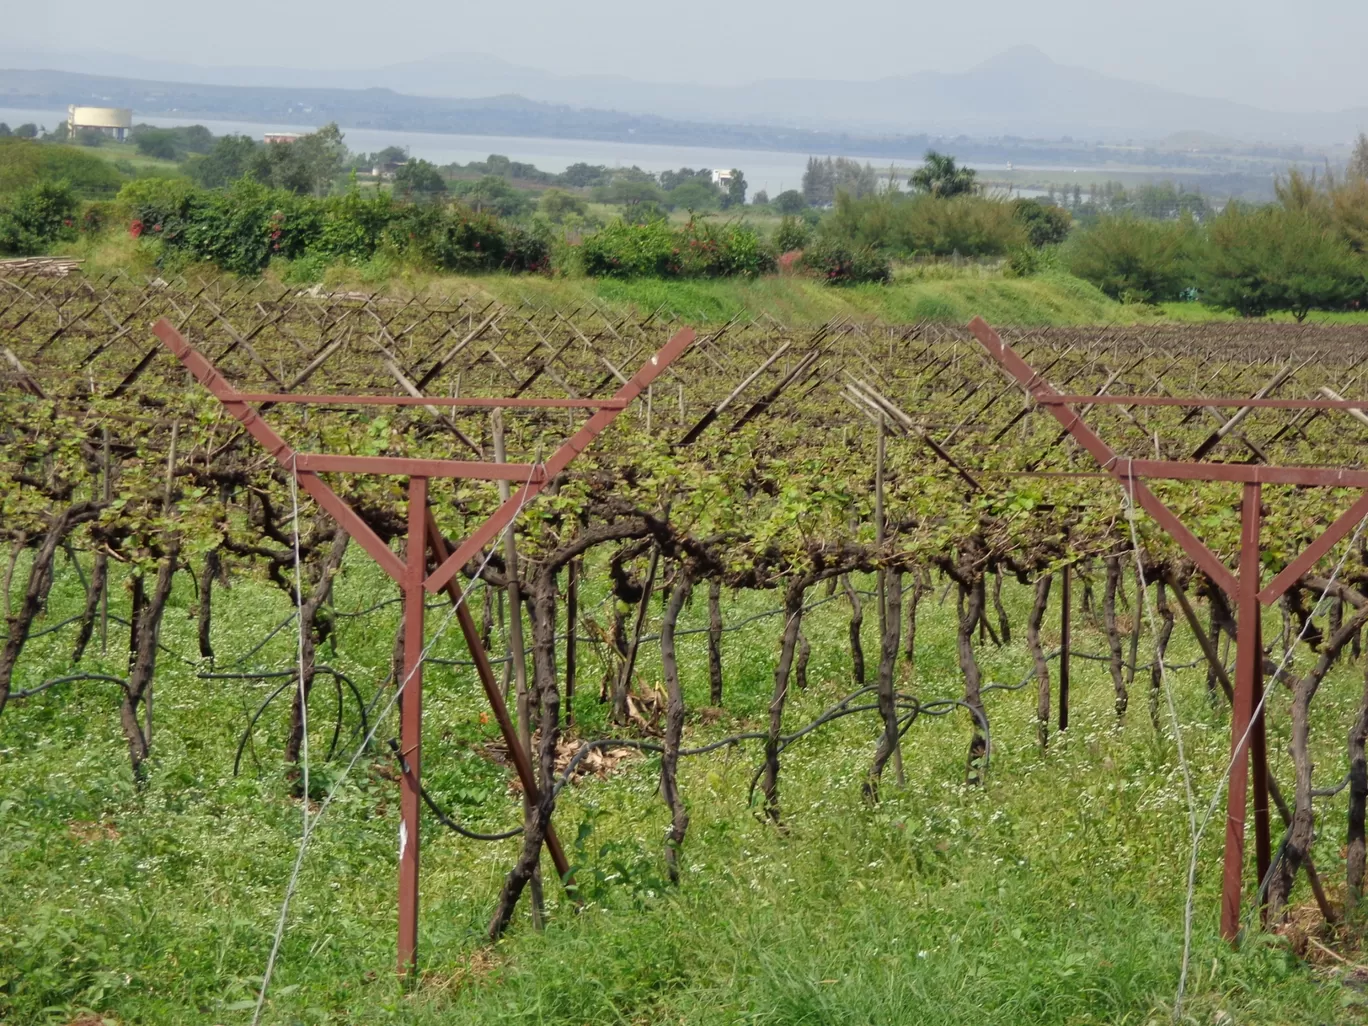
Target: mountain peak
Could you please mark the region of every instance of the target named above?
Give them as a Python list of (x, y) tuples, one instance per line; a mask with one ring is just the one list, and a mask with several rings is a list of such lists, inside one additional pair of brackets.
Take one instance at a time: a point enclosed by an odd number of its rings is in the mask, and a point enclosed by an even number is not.
[(1010, 48), (981, 63), (975, 71), (991, 68), (997, 70), (1009, 70), (1021, 72), (1038, 71), (1055, 67), (1056, 63), (1051, 57), (1038, 47), (1028, 44), (1022, 44)]

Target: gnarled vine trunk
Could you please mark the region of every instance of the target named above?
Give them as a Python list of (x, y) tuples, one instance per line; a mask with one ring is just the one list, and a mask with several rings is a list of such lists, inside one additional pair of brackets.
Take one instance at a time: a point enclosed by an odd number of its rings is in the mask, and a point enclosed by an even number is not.
[(861, 597), (852, 585), (848, 574), (842, 576), (840, 581), (851, 607), (851, 614), (848, 631), (852, 662), (852, 675), (856, 686), (864, 686), (866, 678), (862, 638), (863, 608)]
[[(139, 706), (145, 699), (155, 671), (160, 629), (178, 561), (180, 542), (179, 535), (172, 535), (160, 563), (156, 582), (150, 595), (146, 595), (134, 619), (131, 634), (132, 664), (120, 708), (121, 724), (127, 741), (134, 780), (140, 785), (145, 781), (145, 765), (150, 749), (150, 741), (138, 715)], [(134, 580), (141, 585), (141, 577)]]
[(350, 539), (346, 531), (339, 527), (334, 533), (332, 546), (319, 568), (318, 574), (300, 608), (298, 625), (302, 679), (297, 681), (292, 702), (290, 725), (286, 748), (286, 761), (293, 764), (299, 761), (304, 735), (304, 707), (310, 696), (316, 673), (316, 646), (324, 641), (332, 628), (331, 622), (320, 622), (319, 613), (331, 593), (333, 580), (343, 560)]
[(810, 582), (807, 578), (796, 578), (786, 587), (784, 602), (785, 626), (782, 636), (780, 654), (776, 665), (774, 689), (769, 711), (769, 721), (765, 747), (761, 786), (764, 797), (766, 815), (774, 822), (779, 822), (780, 813), (778, 781), (779, 777), (779, 751), (783, 714), (787, 698), (790, 675), (801, 626), (805, 592)]
[(708, 658), (710, 693), (710, 704), (715, 707), (720, 707), (723, 700), (723, 679), (721, 649), (723, 626), (720, 607), (721, 580), (715, 576), (709, 581), (708, 600), (709, 623), (708, 636)]
[(1028, 618), (1026, 635), (1028, 648), (1032, 656), (1037, 683), (1037, 731), (1038, 743), (1043, 751), (1048, 746), (1051, 697), (1051, 679), (1047, 661), (1040, 642), (1040, 630), (1048, 604), (1049, 595), (1052, 585), (1052, 576), (1047, 574), (1040, 577), (1036, 583), (1032, 608)]
[(683, 566), (671, 592), (664, 615), (660, 639), (662, 667), (667, 693), (666, 729), (661, 762), (661, 794), (672, 815), (671, 827), (667, 833), (664, 854), (668, 874), (672, 883), (679, 883), (678, 852), (684, 841), (690, 817), (679, 793), (677, 775), (679, 752), (685, 715), (685, 708), (675, 649), (675, 632), (680, 613), (692, 587), (688, 569)]
[(895, 676), (901, 631), (902, 573), (894, 570), (885, 572), (886, 603), (877, 682), (878, 708), (883, 725), (883, 729), (870, 772), (870, 793), (875, 794), (888, 760), (895, 757), (899, 786), (905, 783), (899, 757), (899, 734), (896, 686)]
[(1149, 696), (1149, 713), (1153, 728), (1156, 732), (1160, 730), (1159, 698), (1164, 676), (1164, 663), (1167, 648), (1174, 626), (1174, 615), (1168, 604), (1165, 582), (1161, 579), (1155, 582), (1156, 596), (1156, 612), (1160, 620), (1155, 641), (1154, 659), (1152, 663)]
[(1124, 719), (1128, 703), (1127, 682), (1123, 673), (1123, 653), (1116, 612), (1116, 598), (1121, 579), (1120, 557), (1110, 556), (1106, 558), (1106, 576), (1103, 595), (1103, 615), (1110, 656), (1108, 665), (1113, 682), (1115, 698), (1114, 707), (1118, 720)]
[(958, 593), (957, 609), (959, 614), (957, 636), (959, 662), (964, 678), (964, 702), (973, 711), (974, 723), (966, 760), (966, 781), (972, 784), (983, 783), (986, 760), (989, 755), (989, 739), (983, 727), (987, 717), (980, 697), (981, 675), (973, 647), (973, 634), (983, 612), (984, 586), (981, 575), (970, 586), (957, 581)]
[(556, 756), (560, 732), (560, 696), (555, 661), (556, 587), (554, 570), (542, 569), (533, 580), (530, 601), (532, 615), (533, 651), (533, 681), (539, 712), (538, 778), (539, 800), (532, 808), (526, 822), (521, 852), (504, 885), (488, 929), (491, 940), (496, 940), (508, 926), (520, 895), (537, 870), (547, 828), (555, 808)]
[(17, 610), (7, 616), (7, 634), (4, 647), (0, 651), (0, 714), (4, 711), (10, 692), (14, 666), (28, 637), (31, 625), (45, 604), (53, 579), (53, 563), (56, 552), (70, 532), (77, 526), (98, 516), (102, 506), (92, 502), (80, 502), (70, 506), (55, 517), (42, 541), (35, 550), (29, 573), (28, 584)]

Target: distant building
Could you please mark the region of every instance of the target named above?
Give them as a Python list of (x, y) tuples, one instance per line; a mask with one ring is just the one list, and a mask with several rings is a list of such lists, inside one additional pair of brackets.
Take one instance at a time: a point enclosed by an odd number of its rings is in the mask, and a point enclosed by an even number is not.
[(90, 129), (99, 131), (119, 141), (124, 141), (132, 125), (132, 110), (124, 108), (109, 108), (69, 105), (68, 128), (69, 136), (74, 138), (79, 131)]
[(293, 143), (299, 139), (300, 135), (296, 133), (265, 133), (263, 137), (264, 142), (268, 144)]
[(714, 169), (711, 174), (713, 184), (725, 190), (729, 187), (734, 177), (733, 171), (729, 169), (725, 170)]

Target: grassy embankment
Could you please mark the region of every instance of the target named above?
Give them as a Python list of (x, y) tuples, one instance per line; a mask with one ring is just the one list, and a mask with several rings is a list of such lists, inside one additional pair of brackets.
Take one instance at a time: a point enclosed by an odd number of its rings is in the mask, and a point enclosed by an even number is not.
[[(606, 780), (588, 779), (567, 792), (556, 816), (589, 904), (575, 915), (548, 874), (549, 928), (536, 934), (523, 907), (507, 940), (491, 949), (482, 932), (517, 841), (477, 844), (425, 825), (421, 987), (406, 996), (393, 978), (396, 792), (386, 755), (361, 760), (318, 828), (302, 873), (264, 1022), (279, 1023), (775, 1024), (1165, 1024), (1177, 982), (1187, 850), (1184, 789), (1170, 736), (1150, 727), (1141, 672), (1126, 727), (1116, 730), (1105, 664), (1075, 663), (1073, 728), (1043, 756), (1035, 746), (1033, 687), (987, 696), (995, 749), (987, 787), (962, 787), (968, 727), (960, 716), (916, 722), (905, 739), (906, 788), (888, 783), (878, 807), (859, 795), (877, 727), (864, 715), (827, 726), (786, 752), (781, 783), (786, 825), (779, 831), (746, 809), (756, 745), (684, 761), (680, 783), (692, 815), (678, 889), (663, 882), (657, 761), (630, 757)], [(265, 715), (237, 779), (230, 772), (237, 737), (272, 681), (198, 680), (199, 667), (163, 652), (157, 679), (155, 754), (148, 789), (133, 790), (110, 684), (71, 684), (8, 708), (0, 724), (0, 1021), (67, 1024), (85, 1007), (118, 1024), (247, 1023), (300, 833), (300, 809), (283, 778), (284, 704)], [(1330, 973), (1298, 962), (1280, 942), (1255, 934), (1236, 952), (1217, 940), (1221, 815), (1203, 843), (1187, 1022), (1257, 1024), (1361, 1022), (1361, 996)], [(425, 777), (436, 798), (475, 829), (502, 830), (520, 815), (505, 773), (474, 747), (494, 736), (469, 670), (435, 665), (427, 675)], [(691, 719), (686, 744), (756, 727), (766, 716), (778, 627), (771, 617), (725, 635), (726, 716), (710, 726)], [(804, 621), (813, 646), (809, 691), (794, 694), (788, 724), (802, 724), (851, 689), (844, 606), (839, 598)], [(244, 580), (216, 597), (217, 669), (230, 670), (290, 609), (276, 588)], [(1228, 755), (1228, 717), (1208, 705), (1201, 670), (1180, 670), (1173, 682), (1203, 808)], [(924, 602), (916, 663), (901, 686), (924, 697), (958, 694), (952, 607)], [(1317, 783), (1339, 778), (1362, 670), (1338, 668), (1316, 698)], [(320, 655), (370, 688), (386, 674), (396, 615), (393, 605), (364, 620), (342, 620), (335, 651)], [(32, 641), (15, 684), (25, 687), (67, 669), (71, 627)], [(1314, 857), (1327, 881), (1342, 881), (1343, 799), (1329, 802)], [(179, 578), (162, 641), (184, 657), (195, 651), (190, 581)], [(368, 607), (387, 587), (363, 559), (338, 580), (338, 612)], [(333, 728), (333, 694), (321, 687), (312, 713), (313, 781), (322, 788), (338, 778), (321, 760)], [(679, 651), (689, 708), (707, 703), (704, 635), (682, 636)], [(595, 695), (598, 663), (585, 653), (577, 707), (583, 737), (609, 730)], [(1021, 642), (982, 654), (987, 679), (1016, 683), (1030, 670)], [(1274, 771), (1287, 783), (1287, 697), (1276, 689), (1270, 707)], [(83, 593), (70, 572), (57, 582), (43, 627), (78, 612)], [(103, 659), (96, 639), (86, 668), (123, 673), (125, 635), (114, 626)], [(248, 665), (275, 669), (293, 666), (293, 641), (285, 629)], [(768, 595), (723, 604), (728, 623), (775, 604)], [(1079, 621), (1074, 644), (1083, 651), (1105, 651), (1104, 637)], [(1188, 637), (1176, 632), (1169, 656), (1178, 664), (1196, 657)], [(648, 646), (640, 669), (645, 682), (660, 681), (658, 654)], [(434, 656), (460, 658), (454, 630), (435, 643)], [(1006, 596), (1021, 623), (1026, 593), (1013, 585)], [(126, 590), (111, 586), (113, 613), (127, 615)], [(707, 618), (696, 602), (680, 628)], [(343, 750), (356, 717), (348, 711)]]

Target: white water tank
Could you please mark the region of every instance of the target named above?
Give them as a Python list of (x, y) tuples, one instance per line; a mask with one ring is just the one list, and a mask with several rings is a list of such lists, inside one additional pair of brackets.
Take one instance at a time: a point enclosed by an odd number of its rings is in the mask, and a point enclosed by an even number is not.
[(69, 109), (68, 125), (69, 133), (73, 138), (80, 129), (96, 129), (122, 142), (132, 126), (132, 110), (125, 108), (113, 108), (71, 105)]

